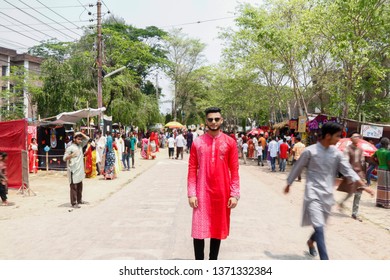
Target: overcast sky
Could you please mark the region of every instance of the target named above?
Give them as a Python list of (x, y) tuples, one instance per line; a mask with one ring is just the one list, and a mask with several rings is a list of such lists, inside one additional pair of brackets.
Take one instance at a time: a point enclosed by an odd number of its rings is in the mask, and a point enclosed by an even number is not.
[[(245, 0), (241, 1), (233, 0), (103, 0), (102, 10), (104, 18), (108, 16), (108, 11), (117, 16), (123, 18), (126, 22), (140, 28), (151, 26), (156, 26), (169, 32), (173, 27), (179, 28), (190, 37), (199, 39), (206, 44), (205, 55), (209, 63), (218, 63), (222, 47), (221, 41), (217, 39), (220, 28), (232, 26), (234, 21), (234, 12), (239, 3), (260, 4), (262, 0)], [(82, 33), (79, 27), (97, 23), (88, 21), (96, 18), (96, 0), (0, 0), (0, 46), (18, 50), (18, 52), (25, 52), (27, 48), (37, 44), (41, 41), (53, 38), (63, 41), (78, 39)], [(167, 81), (161, 78), (159, 83), (168, 99), (170, 88)], [(89, 4), (94, 5), (89, 8)]]

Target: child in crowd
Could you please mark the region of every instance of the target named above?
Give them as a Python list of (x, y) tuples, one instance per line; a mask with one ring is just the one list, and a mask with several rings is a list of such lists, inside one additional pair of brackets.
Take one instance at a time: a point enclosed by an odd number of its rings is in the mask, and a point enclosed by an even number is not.
[(257, 145), (257, 153), (258, 165), (259, 167), (261, 163), (261, 166), (265, 166), (264, 165), (262, 158), (263, 154), (263, 149), (261, 144)]
[(7, 154), (4, 152), (0, 152), (0, 195), (2, 202), (3, 207), (8, 205), (7, 196), (8, 190), (7, 186), (8, 182), (7, 181), (6, 164)]

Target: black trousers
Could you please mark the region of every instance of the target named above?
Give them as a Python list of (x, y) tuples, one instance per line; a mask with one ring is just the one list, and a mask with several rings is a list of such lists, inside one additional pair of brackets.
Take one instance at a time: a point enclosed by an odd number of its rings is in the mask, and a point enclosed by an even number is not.
[(169, 155), (170, 159), (172, 157), (173, 159), (174, 155), (174, 148), (168, 148)]
[(176, 159), (180, 158), (179, 157), (179, 154), (182, 160), (183, 158), (183, 151), (184, 147), (176, 147)]
[(7, 190), (5, 185), (1, 184), (0, 185), (0, 195), (1, 199), (3, 202), (7, 201)]
[[(205, 243), (204, 239), (193, 239), (195, 258), (195, 260), (204, 260), (204, 251)], [(219, 251), (221, 240), (212, 238), (210, 240), (210, 245), (209, 260), (217, 260), (218, 258)]]
[(75, 183), (70, 184), (70, 198), (71, 204), (72, 206), (78, 203), (81, 203), (82, 201), (82, 196), (83, 184), (81, 181), (80, 183), (74, 184)]

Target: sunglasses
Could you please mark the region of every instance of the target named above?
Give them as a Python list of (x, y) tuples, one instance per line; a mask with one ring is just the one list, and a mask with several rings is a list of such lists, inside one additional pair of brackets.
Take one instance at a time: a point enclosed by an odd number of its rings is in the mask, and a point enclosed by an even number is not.
[(222, 119), (220, 118), (207, 118), (207, 121), (211, 123), (212, 121), (213, 123), (213, 119), (215, 122), (218, 122)]

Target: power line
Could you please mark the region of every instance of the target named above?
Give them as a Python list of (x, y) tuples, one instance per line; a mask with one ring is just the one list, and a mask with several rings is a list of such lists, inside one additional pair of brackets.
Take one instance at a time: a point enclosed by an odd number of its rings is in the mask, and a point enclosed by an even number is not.
[(29, 48), (29, 46), (22, 44), (18, 42), (2, 38), (0, 38), (0, 42), (1, 40), (6, 41), (12, 44), (13, 43), (15, 45), (23, 46), (24, 47)]
[[(36, 12), (50, 20), (57, 23), (57, 22), (44, 14), (34, 9), (32, 9)], [(71, 40), (75, 39), (65, 33), (61, 31), (59, 31), (59, 32), (67, 37), (73, 39)], [(25, 5), (26, 5), (26, 6), (31, 8), (32, 7), (20, 0), (18, 1), (22, 3)], [(48, 25), (46, 25), (53, 29), (57, 31), (58, 31), (57, 29), (52, 27)], [(74, 33), (78, 36), (80, 35), (72, 31)], [(61, 25), (61, 26), (66, 28), (65, 26)], [(31, 15), (27, 13), (27, 14), (31, 16)], [(43, 22), (39, 20), (39, 21), (43, 23)], [(25, 13), (27, 12), (22, 11)]]
[[(5, 0), (4, 0), (5, 2), (21, 11), (22, 12), (33, 18), (39, 22), (40, 22), (46, 25), (46, 24), (34, 16), (24, 11), (18, 7), (10, 3), (9, 1)], [(72, 39), (74, 39), (68, 35), (64, 33), (62, 33), (66, 36)], [(55, 28), (52, 29), (56, 30)], [(26, 36), (25, 34), (24, 36)]]
[(163, 26), (160, 28), (174, 27), (179, 26), (190, 25), (203, 23), (208, 22), (217, 21), (226, 19), (230, 19), (234, 18), (232, 15), (231, 17), (227, 17), (212, 19), (200, 21), (186, 23), (173, 25), (167, 26)]
[(0, 25), (0, 26), (5, 27), (7, 29), (9, 29), (15, 32), (16, 33), (17, 33), (34, 41), (38, 42), (42, 42), (38, 40), (22, 33), (20, 33), (20, 32), (9, 27), (5, 26), (1, 24)]
[[(41, 24), (43, 23), (33, 23), (29, 24), (29, 26), (34, 25), (55, 25), (59, 23), (48, 22), (50, 23)], [(14, 24), (10, 25), (5, 25), (8, 26), (13, 26), (15, 27), (24, 26), (25, 24), (20, 25)], [(74, 23), (81, 22), (79, 23), (84, 22), (91, 22), (88, 20), (84, 20), (80, 21), (73, 21)], [(66, 22), (58, 22), (61, 23), (68, 23)], [(74, 29), (76, 28), (72, 28), (70, 29)], [(78, 28), (79, 30), (79, 27)]]
[[(51, 29), (41, 29), (43, 30), (39, 30), (43, 32), (44, 31), (51, 31)], [(64, 29), (58, 29), (56, 30), (66, 31), (64, 30), (69, 30), (69, 28), (68, 28)], [(5, 33), (10, 32), (12, 31), (0, 31), (0, 33)], [(19, 31), (22, 32), (32, 32), (29, 30), (22, 30), (24, 31)], [(71, 29), (79, 29), (77, 28), (70, 28)]]
[[(89, 5), (75, 5), (73, 6), (59, 6), (49, 7), (53, 9), (72, 8), (76, 8), (88, 6)], [(11, 9), (14, 10), (18, 8), (5, 7), (4, 8), (0, 8), (0, 10), (9, 10)], [(34, 7), (34, 9), (47, 9), (44, 7)], [(29, 8), (19, 8), (22, 9), (31, 9)]]
[[(42, 1), (36, 0), (38, 2), (45, 7), (51, 11), (65, 20), (69, 23), (76, 27), (76, 28), (80, 29), (81, 28), (73, 23), (74, 22), (69, 21), (69, 20), (58, 13), (56, 12), (52, 9), (41, 2)], [(78, 34), (72, 31), (74, 33), (79, 36), (81, 35), (79, 34)]]
[[(10, 18), (19, 23), (23, 24), (31, 29), (44, 35), (52, 38), (53, 37), (43, 32), (28, 25), (4, 13), (0, 11), (0, 13)], [(30, 31), (26, 30), (24, 30), (28, 32)]]

